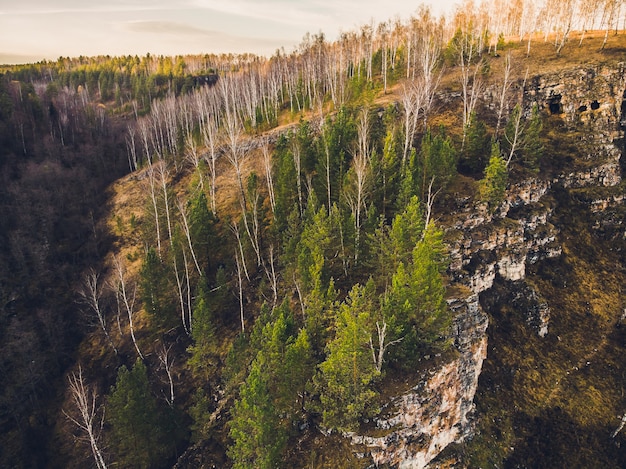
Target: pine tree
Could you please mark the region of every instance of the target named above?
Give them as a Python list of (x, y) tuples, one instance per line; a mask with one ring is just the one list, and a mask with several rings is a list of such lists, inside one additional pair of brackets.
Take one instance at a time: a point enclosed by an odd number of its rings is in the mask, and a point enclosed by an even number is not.
[(401, 212), (403, 209), (409, 202), (411, 198), (417, 195), (418, 191), (417, 181), (419, 183), (419, 178), (417, 175), (417, 153), (415, 148), (411, 148), (408, 159), (408, 163), (401, 170), (398, 193), (396, 201), (396, 212)]
[(140, 286), (142, 298), (146, 311), (151, 314), (158, 326), (162, 326), (171, 318), (173, 309), (172, 300), (168, 295), (170, 288), (168, 277), (169, 273), (165, 265), (161, 262), (155, 249), (150, 247), (143, 262), (140, 274)]
[(280, 427), (280, 420), (275, 408), (273, 400), (269, 390), (269, 376), (265, 369), (265, 363), (261, 360), (254, 360), (245, 383), (242, 388), (239, 400), (235, 403), (230, 424), (230, 435), (233, 440), (233, 444), (227, 452), (233, 461), (233, 468), (238, 469), (258, 468), (265, 469), (273, 469), (278, 463), (286, 442), (286, 432)]
[(352, 145), (356, 137), (356, 127), (350, 112), (342, 107), (332, 118), (328, 117), (323, 126), (322, 134), (318, 140), (318, 155), (316, 167), (316, 172), (318, 176), (314, 181), (314, 188), (322, 203), (329, 209), (333, 203), (339, 202), (339, 192), (344, 176), (348, 170)]
[(480, 182), (480, 193), (481, 197), (488, 205), (490, 212), (494, 212), (504, 199), (505, 194), (508, 181), (508, 171), (505, 162), (500, 153), (499, 145), (497, 142), (492, 145), (491, 157), (488, 166), (485, 168), (484, 177)]
[(162, 414), (153, 395), (151, 394), (145, 365), (138, 359), (130, 372), (124, 365), (119, 369), (116, 383), (112, 388), (107, 399), (107, 414), (106, 418), (111, 427), (111, 434), (110, 443), (120, 464), (128, 467), (147, 468), (169, 456), (172, 449), (171, 442), (168, 443)]
[(428, 129), (422, 139), (419, 156), (418, 181), (418, 194), (422, 200), (426, 200), (427, 194), (432, 180), (433, 183), (431, 190), (435, 192), (446, 185), (456, 170), (456, 151), (450, 138), (445, 136), (442, 128), (439, 135), (433, 136), (431, 131)]
[(305, 408), (305, 398), (307, 385), (313, 376), (314, 368), (314, 363), (312, 353), (312, 349), (306, 329), (301, 329), (298, 334), (294, 342), (289, 344), (287, 347), (284, 359), (283, 390), (284, 407), (290, 410), (293, 414)]
[(413, 249), (410, 261), (400, 262), (392, 278), (390, 287), (383, 301), (383, 317), (394, 318), (397, 328), (395, 339), (403, 337), (401, 348), (405, 358), (416, 357), (416, 350), (424, 351), (436, 345), (445, 347), (445, 339), (451, 318), (445, 299), (445, 290), (442, 274), (447, 264), (447, 258), (443, 241), (443, 233), (431, 223)]
[(298, 201), (295, 181), (296, 179), (296, 170), (294, 165), (294, 161), (290, 153), (289, 148), (290, 144), (289, 137), (282, 135), (277, 142), (274, 157), (275, 191), (276, 203), (274, 223), (272, 227), (274, 232), (277, 236), (288, 229), (290, 214), (293, 208), (297, 206)]
[(401, 262), (410, 262), (413, 249), (421, 238), (424, 230), (424, 224), (422, 212), (417, 196), (413, 196), (403, 210), (394, 217), (391, 227), (382, 223), (369, 238), (369, 248), (371, 255), (370, 265), (375, 273), (374, 277), (377, 286), (384, 289)]
[(214, 234), (214, 230), (215, 218), (209, 209), (206, 196), (203, 191), (198, 191), (197, 195), (190, 200), (188, 204), (189, 210), (189, 228), (193, 247), (201, 267), (205, 269), (210, 268), (210, 252), (216, 248), (215, 244), (217, 240)]
[(525, 164), (531, 171), (537, 172), (539, 169), (539, 164), (544, 152), (544, 146), (542, 140), (543, 123), (539, 111), (538, 107), (536, 104), (532, 107), (531, 116), (527, 125), (524, 140), (524, 144), (522, 150), (522, 157)]
[(209, 373), (214, 364), (214, 355), (216, 350), (215, 337), (215, 320), (213, 312), (213, 305), (210, 296), (209, 287), (204, 277), (201, 277), (198, 282), (198, 290), (195, 301), (191, 326), (191, 336), (194, 343), (188, 348), (191, 355), (188, 362), (197, 378), (201, 376), (206, 381), (209, 377)]
[(400, 159), (398, 156), (396, 138), (393, 131), (389, 130), (385, 136), (381, 167), (382, 177), (382, 215), (386, 218), (388, 209), (393, 204), (390, 202), (397, 198), (398, 186), (398, 175), (400, 164)]
[(487, 163), (490, 149), (490, 139), (485, 124), (479, 120), (475, 113), (471, 113), (470, 119), (467, 131), (465, 146), (461, 154), (461, 158), (459, 165), (461, 171), (473, 175), (480, 174)]
[(374, 388), (374, 384), (379, 375), (371, 356), (370, 339), (371, 316), (374, 309), (375, 293), (371, 284), (368, 288), (358, 285), (354, 286), (345, 302), (340, 305), (335, 325), (335, 337), (328, 345), (327, 350), (328, 354), (326, 359), (319, 367), (319, 373), (316, 379), (316, 386), (319, 391), (323, 423), (326, 427), (343, 431), (354, 430), (361, 418), (369, 415), (375, 410), (374, 403), (377, 393)]
[(274, 320), (270, 319), (269, 314), (264, 315), (256, 325), (251, 338), (251, 346), (258, 349), (245, 382), (241, 388), (239, 400), (235, 403), (230, 424), (230, 433), (233, 443), (228, 452), (234, 463), (234, 467), (249, 467), (272, 468), (280, 462), (293, 423), (297, 417), (297, 412), (302, 409), (305, 389), (313, 373), (313, 367), (310, 344), (305, 330), (301, 330), (294, 341), (295, 325), (286, 301), (274, 311)]

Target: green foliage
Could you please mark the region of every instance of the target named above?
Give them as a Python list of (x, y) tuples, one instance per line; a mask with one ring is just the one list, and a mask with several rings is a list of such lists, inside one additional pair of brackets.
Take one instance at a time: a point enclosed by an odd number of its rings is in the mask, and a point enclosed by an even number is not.
[[(523, 123), (522, 109), (520, 104), (516, 104), (510, 114), (505, 127), (501, 147), (502, 150), (505, 155), (510, 154), (514, 141), (516, 145), (515, 150), (518, 150), (522, 143)], [(518, 133), (516, 142), (516, 132)]]
[(215, 250), (217, 240), (214, 232), (215, 218), (209, 209), (206, 196), (203, 191), (198, 191), (196, 195), (188, 201), (188, 213), (190, 234), (195, 253), (201, 268), (210, 268), (210, 254), (211, 250)]
[(533, 172), (537, 172), (539, 168), (539, 163), (544, 151), (544, 146), (542, 140), (543, 123), (536, 104), (532, 107), (530, 119), (524, 119), (522, 115), (523, 110), (518, 103), (512, 111), (504, 131), (504, 138), (502, 143), (504, 154), (510, 154), (515, 139), (516, 125), (518, 134), (513, 157), (516, 153), (521, 155), (521, 160), (526, 168)]
[(334, 281), (331, 279), (327, 288), (323, 288), (320, 282), (316, 282), (314, 287), (305, 298), (305, 318), (304, 322), (313, 351), (316, 356), (321, 356), (327, 339), (329, 327), (332, 321), (332, 308), (337, 296), (335, 289)]
[(372, 283), (365, 287), (356, 284), (350, 292), (345, 302), (340, 304), (335, 325), (335, 337), (327, 346), (327, 358), (319, 367), (319, 373), (316, 377), (316, 386), (319, 392), (323, 422), (324, 426), (342, 431), (354, 430), (362, 417), (367, 417), (377, 410), (374, 404), (377, 393), (373, 386), (379, 376), (374, 364), (370, 347), (370, 335), (371, 318), (375, 308), (375, 292)]
[(393, 131), (389, 130), (386, 135), (384, 141), (384, 146), (380, 166), (380, 173), (382, 177), (382, 182), (380, 190), (382, 191), (382, 205), (381, 210), (383, 217), (386, 217), (388, 208), (392, 206), (392, 201), (396, 199), (396, 195), (398, 191), (398, 177), (400, 165), (400, 160), (398, 152), (397, 138)]
[(418, 186), (418, 193), (423, 201), (426, 197), (432, 180), (432, 191), (434, 192), (446, 186), (451, 177), (453, 176), (456, 170), (457, 158), (456, 151), (452, 142), (451, 138), (446, 136), (443, 127), (438, 134), (433, 136), (429, 128), (422, 139), (418, 163), (418, 172), (421, 177), (416, 181)]
[(305, 406), (306, 389), (308, 384), (312, 378), (315, 364), (314, 363), (312, 346), (306, 329), (301, 329), (298, 334), (295, 340), (287, 346), (284, 358), (284, 375), (282, 387), (282, 395), (283, 407), (288, 410), (294, 415), (299, 411), (304, 410)]
[(311, 218), (305, 221), (298, 247), (297, 262), (297, 275), (301, 282), (301, 287), (306, 294), (315, 288), (322, 290), (326, 288), (330, 279), (326, 260), (332, 257), (330, 253), (333, 248), (336, 248), (333, 221), (329, 215), (325, 206), (322, 206)]
[(245, 333), (240, 333), (233, 341), (225, 360), (225, 365), (223, 370), (222, 377), (229, 389), (236, 388), (245, 380), (248, 373), (248, 367), (252, 359), (252, 354), (249, 337)]
[(197, 389), (192, 398), (192, 404), (189, 409), (189, 415), (192, 419), (192, 423), (190, 426), (192, 441), (196, 442), (209, 438), (211, 412), (209, 399), (203, 389)]
[(294, 134), (289, 137), (294, 140), (296, 145), (299, 147), (301, 152), (302, 166), (304, 174), (311, 174), (315, 169), (317, 155), (316, 154), (315, 144), (313, 131), (310, 122), (301, 118)]
[(401, 177), (398, 194), (396, 201), (396, 210), (401, 211), (409, 202), (412, 197), (417, 195), (417, 183), (419, 180), (419, 176), (416, 177), (417, 173), (417, 153), (415, 148), (411, 148), (408, 159), (408, 164), (401, 168)]
[(524, 142), (522, 149), (522, 159), (527, 168), (531, 169), (533, 171), (538, 171), (541, 158), (543, 157), (545, 148), (542, 140), (543, 122), (537, 105), (535, 104), (532, 109), (530, 118), (525, 131)]
[(280, 421), (270, 394), (268, 373), (262, 368), (264, 364), (261, 360), (253, 362), (249, 375), (241, 391), (239, 400), (235, 404), (231, 412), (232, 416), (230, 423), (230, 435), (233, 440), (233, 445), (229, 448), (228, 453), (233, 462), (233, 468), (241, 469), (256, 468), (274, 468), (279, 461), (287, 439), (285, 433), (279, 426)]
[(151, 247), (146, 254), (140, 273), (140, 286), (142, 301), (147, 312), (151, 314), (158, 327), (168, 324), (172, 319), (173, 306), (171, 296), (167, 294), (171, 292), (170, 285), (168, 279), (169, 272), (165, 265), (159, 258), (155, 249)]
[[(461, 28), (457, 28), (453, 36), (448, 43), (443, 53), (444, 59), (448, 65), (452, 66), (460, 64), (460, 55), (462, 50), (464, 52), (463, 56), (465, 61), (472, 60), (476, 60), (480, 52), (479, 48), (480, 36), (472, 32), (463, 31)], [(469, 50), (473, 51), (473, 56), (469, 55)]]
[(422, 138), (419, 153), (412, 147), (408, 160), (408, 164), (403, 168), (397, 200), (397, 210), (402, 210), (413, 196), (418, 195), (422, 200), (426, 200), (430, 189), (434, 193), (445, 187), (456, 171), (457, 158), (456, 151), (450, 137), (445, 136), (445, 131), (441, 128), (439, 134), (435, 135), (428, 129)]
[(107, 399), (107, 421), (111, 428), (110, 437), (110, 443), (119, 464), (123, 467), (149, 468), (154, 466), (171, 455), (174, 448), (167, 432), (164, 415), (150, 391), (146, 366), (138, 359), (130, 372), (124, 365), (119, 369), (116, 384), (112, 387)]
[(201, 277), (198, 282), (198, 291), (196, 295), (191, 324), (191, 336), (194, 343), (189, 347), (190, 357), (188, 362), (191, 367), (193, 372), (196, 377), (201, 377), (207, 380), (211, 369), (216, 365), (214, 364), (216, 348), (215, 339), (215, 319), (213, 309), (213, 303), (211, 299), (210, 290), (205, 278)]
[(414, 245), (410, 262), (401, 261), (392, 277), (391, 286), (383, 302), (384, 316), (396, 318), (400, 336), (404, 337), (401, 347), (408, 357), (415, 357), (415, 349), (423, 350), (436, 346), (446, 347), (445, 339), (451, 320), (451, 314), (446, 302), (442, 274), (447, 265), (446, 247), (443, 243), (443, 232), (431, 224), (426, 229), (422, 238)]
[(390, 227), (382, 222), (369, 239), (371, 258), (370, 265), (374, 268), (376, 283), (379, 288), (386, 288), (390, 280), (400, 263), (407, 263), (411, 261), (412, 251), (421, 238), (424, 227), (423, 215), (417, 196), (413, 196), (403, 211), (395, 216)]
[(230, 433), (233, 443), (228, 452), (234, 463), (234, 467), (245, 467), (274, 468), (280, 461), (296, 414), (303, 406), (304, 390), (313, 372), (311, 350), (306, 331), (302, 329), (295, 338), (294, 324), (288, 304), (284, 302), (274, 313), (275, 319), (270, 321), (268, 313), (256, 324), (251, 345), (257, 345), (258, 349), (245, 382), (241, 387), (239, 400), (235, 403), (230, 424)]
[[(356, 126), (352, 114), (345, 108), (341, 108), (335, 116), (327, 118), (323, 125), (322, 134), (318, 140), (318, 158), (315, 170), (318, 176), (314, 182), (313, 186), (322, 204), (328, 207), (335, 202), (339, 202), (339, 196), (344, 177), (349, 168), (352, 145), (356, 138)], [(331, 199), (329, 204), (328, 197), (329, 191)], [(330, 189), (327, 185), (330, 181)]]
[(290, 212), (297, 203), (297, 187), (295, 183), (297, 175), (293, 159), (289, 147), (289, 138), (283, 135), (278, 140), (274, 154), (274, 168), (273, 168), (275, 188), (276, 205), (273, 229), (277, 234), (283, 232), (289, 224), (288, 220)]
[(461, 154), (459, 165), (459, 170), (464, 173), (472, 175), (481, 174), (488, 160), (490, 150), (491, 140), (487, 132), (487, 128), (483, 122), (479, 120), (475, 113), (472, 113), (468, 124), (464, 148)]
[(480, 182), (480, 193), (481, 199), (487, 203), (490, 211), (494, 212), (504, 199), (505, 194), (508, 181), (508, 171), (506, 163), (500, 154), (499, 143), (493, 143), (492, 148), (491, 157), (488, 165), (485, 170), (484, 177)]

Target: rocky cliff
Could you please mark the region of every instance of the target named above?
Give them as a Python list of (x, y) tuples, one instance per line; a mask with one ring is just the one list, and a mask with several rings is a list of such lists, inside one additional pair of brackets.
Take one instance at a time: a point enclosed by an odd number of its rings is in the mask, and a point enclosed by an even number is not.
[[(571, 69), (552, 75), (537, 76), (527, 81), (523, 93), (524, 110), (528, 113), (536, 103), (548, 122), (548, 151), (549, 169), (536, 176), (518, 178), (508, 189), (506, 199), (495, 213), (491, 214), (478, 201), (457, 194), (446, 201), (452, 216), (445, 218), (451, 257), (449, 272), (453, 294), (448, 303), (456, 314), (453, 331), (456, 358), (436, 370), (418, 377), (412, 389), (388, 403), (387, 417), (376, 420), (377, 436), (351, 434), (352, 443), (366, 447), (375, 464), (406, 468), (426, 468), (449, 444), (462, 442), (472, 436), (474, 425), (482, 416), (475, 412), (474, 401), (484, 360), (487, 356), (489, 313), (480, 305), (492, 306), (494, 282), (498, 282), (498, 301), (508, 303), (515, 309), (524, 313), (528, 333), (544, 341), (550, 333), (551, 304), (542, 291), (527, 281), (527, 269), (550, 259), (559, 258), (563, 253), (560, 229), (551, 222), (563, 207), (561, 200), (575, 198), (586, 203), (594, 217), (593, 228), (625, 238), (622, 210), (624, 199), (620, 184), (622, 172), (620, 162), (626, 77), (624, 63), (615, 67), (601, 66)], [(488, 90), (485, 97), (495, 96), (494, 90)]]

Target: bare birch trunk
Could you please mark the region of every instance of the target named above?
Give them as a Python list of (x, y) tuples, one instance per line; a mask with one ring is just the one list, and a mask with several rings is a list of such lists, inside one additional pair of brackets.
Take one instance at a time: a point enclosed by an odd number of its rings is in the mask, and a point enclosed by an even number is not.
[[(78, 374), (72, 373), (68, 378), (71, 396), (75, 406), (79, 414), (79, 418), (75, 418), (63, 411), (64, 415), (79, 428), (86, 433), (96, 465), (97, 469), (106, 469), (106, 464), (98, 444), (99, 436), (99, 431), (96, 425), (96, 419), (98, 411), (97, 401), (98, 395), (91, 387), (85, 385), (82, 373), (82, 368), (79, 364), (79, 369)], [(98, 426), (102, 429), (103, 419)]]

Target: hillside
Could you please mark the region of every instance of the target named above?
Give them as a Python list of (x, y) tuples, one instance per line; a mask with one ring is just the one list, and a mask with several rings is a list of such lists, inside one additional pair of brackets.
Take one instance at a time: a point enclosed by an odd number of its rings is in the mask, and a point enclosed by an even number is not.
[[(2, 369), (2, 464), (11, 467), (229, 467), (624, 467), (624, 349), (622, 285), (626, 283), (623, 173), (626, 34), (571, 33), (561, 50), (556, 37), (533, 36), (532, 48), (518, 37), (483, 43), (483, 31), (454, 29), (424, 15), (414, 24), (416, 36), (431, 34), (412, 56), (407, 41), (364, 54), (344, 43), (311, 41), (303, 54), (241, 62), (229, 72), (213, 57), (185, 75), (182, 57), (167, 79), (163, 59), (95, 58), (91, 64), (42, 64), (5, 71), (0, 95), (2, 199)], [(347, 72), (331, 68), (349, 50)]]

